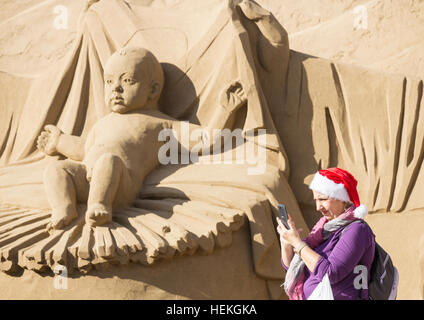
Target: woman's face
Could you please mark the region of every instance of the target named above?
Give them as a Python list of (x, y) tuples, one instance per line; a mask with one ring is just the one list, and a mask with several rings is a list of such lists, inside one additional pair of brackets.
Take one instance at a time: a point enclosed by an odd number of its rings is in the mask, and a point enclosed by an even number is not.
[(315, 191), (313, 191), (314, 198), (316, 205), (316, 210), (320, 212), (323, 216), (327, 218), (327, 220), (331, 220), (336, 218), (345, 211), (345, 202), (338, 200), (330, 198), (327, 196)]

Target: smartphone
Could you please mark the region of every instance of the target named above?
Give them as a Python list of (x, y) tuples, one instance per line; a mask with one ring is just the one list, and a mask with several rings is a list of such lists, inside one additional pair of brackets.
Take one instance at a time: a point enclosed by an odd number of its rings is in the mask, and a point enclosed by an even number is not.
[(278, 204), (279, 215), (285, 228), (289, 230), (290, 228), (289, 224), (288, 223), (288, 214), (287, 216), (286, 206), (283, 204)]

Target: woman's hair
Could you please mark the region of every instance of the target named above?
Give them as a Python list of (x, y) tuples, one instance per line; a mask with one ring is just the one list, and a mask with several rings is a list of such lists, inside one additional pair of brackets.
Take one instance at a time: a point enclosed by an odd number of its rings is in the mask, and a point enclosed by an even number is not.
[(350, 202), (345, 202), (345, 208), (344, 206), (345, 210), (352, 206), (353, 204), (353, 203), (349, 201)]

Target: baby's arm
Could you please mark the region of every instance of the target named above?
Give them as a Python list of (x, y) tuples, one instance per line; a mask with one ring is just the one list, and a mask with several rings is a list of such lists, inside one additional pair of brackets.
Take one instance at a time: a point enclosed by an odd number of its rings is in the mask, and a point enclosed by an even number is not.
[(79, 161), (83, 160), (84, 156), (84, 145), (85, 141), (81, 137), (70, 135), (64, 133), (57, 127), (53, 125), (47, 125), (43, 128), (45, 129), (38, 138), (37, 143), (37, 148), (41, 151), (49, 155), (61, 154), (68, 158)]
[(84, 157), (84, 143), (85, 141), (81, 137), (65, 134), (62, 133), (59, 138), (57, 148), (58, 152), (67, 157), (73, 160), (82, 161)]

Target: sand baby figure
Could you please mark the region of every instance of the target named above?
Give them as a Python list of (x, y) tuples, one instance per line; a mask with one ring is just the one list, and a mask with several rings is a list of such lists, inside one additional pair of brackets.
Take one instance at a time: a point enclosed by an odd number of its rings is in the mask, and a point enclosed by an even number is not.
[[(164, 83), (164, 75), (161, 65), (152, 53), (145, 49), (132, 47), (119, 50), (112, 55), (107, 62), (104, 72), (105, 90), (105, 101), (111, 112), (96, 122), (85, 139), (63, 133), (59, 128), (53, 125), (47, 125), (37, 140), (37, 148), (48, 155), (61, 154), (67, 158), (53, 163), (46, 168), (44, 175), (44, 182), (47, 198), (52, 208), (52, 217), (48, 229), (61, 229), (78, 216), (76, 206), (78, 202), (87, 203), (86, 222), (93, 226), (101, 225), (111, 222), (113, 208), (131, 205), (140, 191), (145, 177), (159, 165), (158, 152), (163, 143), (157, 138), (162, 129), (172, 129), (178, 133), (182, 123), (166, 115), (158, 110), (158, 102)], [(231, 84), (220, 95), (224, 97), (223, 107), (217, 108), (218, 112), (234, 112), (246, 102), (243, 91)], [(216, 140), (212, 137), (206, 144), (210, 147)], [(201, 127), (190, 123), (190, 131)], [(196, 144), (191, 142), (187, 148), (191, 149)]]

